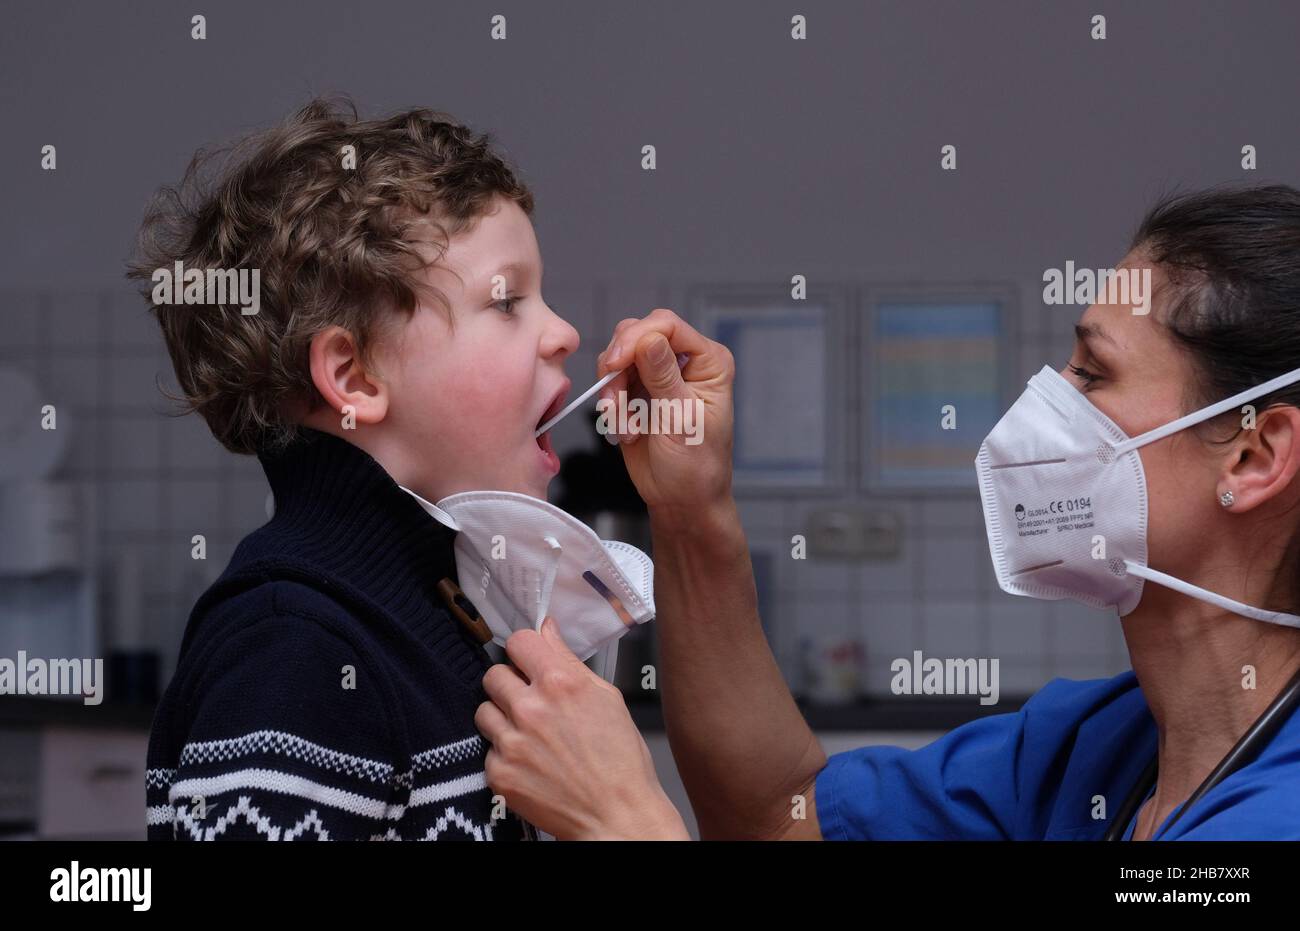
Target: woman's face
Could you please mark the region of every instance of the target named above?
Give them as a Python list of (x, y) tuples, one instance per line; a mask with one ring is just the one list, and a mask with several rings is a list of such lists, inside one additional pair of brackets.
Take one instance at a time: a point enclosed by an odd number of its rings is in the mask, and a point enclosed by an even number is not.
[[(1162, 315), (1159, 303), (1151, 299), (1149, 314), (1135, 313), (1132, 304), (1094, 304), (1087, 309), (1076, 326), (1076, 345), (1061, 374), (1131, 437), (1172, 421), (1200, 406), (1196, 372), (1191, 358), (1160, 321)], [(1148, 488), (1148, 563), (1153, 568), (1203, 584), (1212, 579), (1198, 561), (1206, 535), (1221, 518), (1217, 486), (1223, 472), (1225, 451), (1203, 441), (1190, 428), (1139, 448)], [(1159, 295), (1164, 278), (1158, 266), (1152, 268), (1152, 292)], [(1141, 255), (1129, 254), (1119, 267), (1143, 267)]]

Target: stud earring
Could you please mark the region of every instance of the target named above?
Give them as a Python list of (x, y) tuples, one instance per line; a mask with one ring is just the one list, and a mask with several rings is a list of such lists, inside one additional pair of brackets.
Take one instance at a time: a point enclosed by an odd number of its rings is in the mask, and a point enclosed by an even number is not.
[(1220, 504), (1224, 507), (1227, 508), (1232, 506), (1234, 502), (1234, 497), (1231, 491), (1229, 490), (1222, 493), (1219, 497)]

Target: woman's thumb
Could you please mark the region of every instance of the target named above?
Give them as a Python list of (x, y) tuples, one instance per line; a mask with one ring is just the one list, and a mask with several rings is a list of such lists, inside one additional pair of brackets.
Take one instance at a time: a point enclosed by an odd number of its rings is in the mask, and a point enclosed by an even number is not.
[(559, 631), (558, 625), (552, 616), (548, 615), (544, 618), (541, 628), (541, 634), (550, 644), (552, 648), (564, 655), (577, 659)]
[(635, 353), (638, 373), (641, 381), (653, 396), (660, 397), (678, 397), (685, 391), (676, 357), (669, 342), (662, 334), (654, 333), (642, 338), (637, 344)]

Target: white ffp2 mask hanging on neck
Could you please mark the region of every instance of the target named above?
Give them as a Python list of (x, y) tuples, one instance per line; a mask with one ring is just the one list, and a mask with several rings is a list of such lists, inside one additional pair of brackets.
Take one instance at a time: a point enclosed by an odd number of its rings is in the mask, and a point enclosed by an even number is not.
[[(518, 493), (499, 491), (471, 491), (450, 496), (433, 505), (411, 492), (427, 512), (457, 532), (454, 545), (459, 586), (483, 617), (499, 645), (517, 630), (539, 629), (544, 616), (551, 615), (568, 647), (583, 661), (601, 652), (610, 657), (618, 640), (631, 629), (654, 618), (652, 561), (644, 552), (620, 541), (603, 541), (580, 520), (545, 501)], [(612, 671), (606, 663), (605, 678), (612, 679)]]
[(984, 440), (975, 462), (991, 555), (1000, 587), (1009, 593), (1051, 600), (1070, 599), (1098, 608), (1115, 608), (1121, 617), (1132, 612), (1140, 602), (1144, 581), (1151, 581), (1237, 614), (1272, 623), (1300, 628), (1300, 616), (1251, 607), (1150, 568), (1147, 564), (1147, 488), (1138, 448), (1219, 415), (1300, 380), (1300, 368), (1132, 439), (1057, 371), (1045, 366)]

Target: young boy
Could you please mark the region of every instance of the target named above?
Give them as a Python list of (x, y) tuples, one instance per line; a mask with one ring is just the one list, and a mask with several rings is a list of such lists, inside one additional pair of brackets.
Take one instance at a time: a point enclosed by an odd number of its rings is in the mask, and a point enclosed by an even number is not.
[[(418, 109), (378, 121), (358, 121), (356, 113), (316, 100), (284, 124), (237, 147), (215, 180), (202, 179), (197, 156), (179, 190), (164, 190), (149, 210), (129, 276), (146, 283), (186, 401), (231, 452), (258, 454), (274, 494), (274, 517), (242, 540), (224, 574), (197, 600), (185, 632), (177, 669), (155, 715), (146, 778), (150, 839), (280, 839), (502, 840), (520, 838), (524, 826), (493, 799), (483, 777), (486, 745), (473, 725), (488, 655), (439, 595), (439, 581), (457, 578), (450, 531), (423, 506), (459, 491), (493, 488), (543, 497), (559, 465), (546, 437), (534, 439), (535, 426), (561, 408), (570, 385), (563, 364), (580, 342), (576, 330), (552, 312), (541, 295), (542, 265), (531, 221), (533, 198), (489, 144), (445, 115)], [(258, 303), (157, 304), (162, 278), (182, 268), (257, 271)]]

